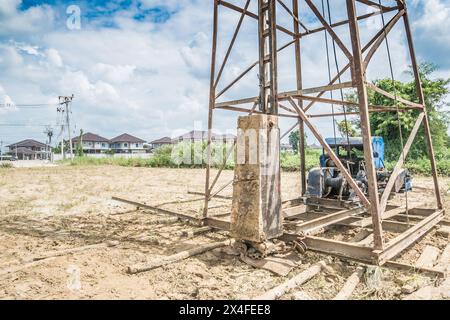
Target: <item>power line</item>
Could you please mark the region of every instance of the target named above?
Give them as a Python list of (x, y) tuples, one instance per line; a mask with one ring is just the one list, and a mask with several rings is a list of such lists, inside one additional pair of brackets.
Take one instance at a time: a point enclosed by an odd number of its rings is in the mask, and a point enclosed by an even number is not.
[(11, 104), (0, 103), (0, 108), (43, 108), (57, 106), (62, 105), (58, 103), (46, 104), (15, 104), (11, 103)]
[(0, 127), (46, 127), (50, 125), (48, 124), (42, 124), (44, 125), (36, 124), (0, 124)]

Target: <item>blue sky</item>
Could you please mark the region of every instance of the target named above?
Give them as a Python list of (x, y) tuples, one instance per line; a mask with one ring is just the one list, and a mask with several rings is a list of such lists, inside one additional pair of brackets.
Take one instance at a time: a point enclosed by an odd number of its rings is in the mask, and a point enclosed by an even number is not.
[[(54, 103), (59, 95), (75, 94), (73, 109), (73, 135), (81, 129), (110, 137), (128, 132), (147, 140), (173, 135), (183, 131), (206, 127), (212, 14), (212, 0), (185, 0), (69, 1), (1, 0), (0, 5), (0, 103), (13, 102), (17, 104), (38, 103)], [(450, 0), (409, 0), (408, 4), (419, 60), (435, 63), (440, 67), (437, 77), (450, 77), (450, 32)], [(59, 120), (54, 109), (50, 107), (36, 110), (0, 108), (0, 124), (19, 123), (27, 126), (15, 128), (0, 126), (0, 140), (7, 144), (26, 138), (44, 140), (43, 125), (57, 125)], [(246, 19), (230, 60), (230, 68), (224, 73), (222, 86), (257, 58), (255, 23), (250, 19)], [(304, 81), (308, 87), (326, 83), (326, 59), (317, 53), (324, 45), (323, 33), (304, 41)], [(401, 28), (397, 28), (390, 34), (396, 77), (403, 80), (410, 80), (405, 72), (410, 65)], [(280, 90), (293, 90), (294, 78), (291, 51), (280, 54)], [(224, 51), (239, 16), (225, 10), (221, 18), (219, 57), (223, 57)], [(257, 73), (253, 72), (225, 97), (231, 99), (251, 96), (257, 94)], [(374, 67), (369, 68), (368, 77), (372, 79), (389, 76), (386, 55), (382, 52), (374, 57)], [(81, 9), (81, 29), (70, 30), (66, 24), (70, 16), (66, 11), (73, 4)], [(233, 114), (221, 113), (215, 124), (218, 131), (234, 130), (236, 119)], [(302, 19), (312, 26), (317, 25), (306, 6), (301, 4)], [(341, 18), (345, 12), (339, 1), (333, 2), (333, 20)], [(380, 20), (375, 20), (361, 25), (361, 32), (373, 33)], [(316, 125), (330, 131), (331, 126), (328, 120), (319, 120)], [(289, 21), (281, 15), (279, 23), (290, 27)], [(288, 128), (293, 121), (282, 120), (282, 128)], [(280, 35), (279, 44), (290, 40)], [(244, 0), (229, 0), (243, 6)], [(339, 63), (344, 64), (344, 57), (339, 53)], [(345, 41), (344, 29), (338, 29)], [(318, 106), (317, 113), (322, 109), (327, 106)], [(384, 0), (389, 5), (393, 0)]]

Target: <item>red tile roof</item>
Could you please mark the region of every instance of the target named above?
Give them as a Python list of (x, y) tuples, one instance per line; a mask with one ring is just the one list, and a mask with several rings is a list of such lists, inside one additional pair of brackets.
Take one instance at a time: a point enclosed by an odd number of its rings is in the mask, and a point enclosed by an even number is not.
[(143, 140), (134, 136), (130, 135), (125, 133), (110, 140), (111, 143), (123, 142), (134, 143), (145, 143), (145, 140)]

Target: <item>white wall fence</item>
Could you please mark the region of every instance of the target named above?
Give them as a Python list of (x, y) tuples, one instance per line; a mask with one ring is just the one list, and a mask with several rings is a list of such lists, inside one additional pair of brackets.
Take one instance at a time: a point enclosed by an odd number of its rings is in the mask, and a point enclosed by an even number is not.
[[(103, 158), (124, 158), (128, 159), (132, 158), (149, 159), (153, 156), (153, 154), (145, 153), (138, 153), (134, 154), (115, 154), (111, 155), (107, 154), (84, 154), (85, 157), (98, 158), (98, 159)], [(60, 154), (54, 154), (53, 157), (54, 161), (59, 161), (63, 159), (62, 155)], [(68, 159), (70, 154), (66, 154), (66, 159)]]

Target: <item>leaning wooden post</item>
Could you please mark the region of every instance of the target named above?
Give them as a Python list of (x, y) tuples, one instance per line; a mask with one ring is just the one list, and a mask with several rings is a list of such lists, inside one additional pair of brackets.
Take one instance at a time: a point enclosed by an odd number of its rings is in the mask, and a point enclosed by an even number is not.
[(169, 264), (184, 260), (194, 256), (199, 255), (212, 250), (226, 246), (231, 245), (233, 241), (227, 240), (226, 241), (218, 242), (210, 244), (207, 244), (195, 247), (195, 248), (180, 252), (176, 254), (158, 259), (155, 259), (146, 263), (142, 263), (131, 266), (128, 267), (128, 273), (135, 274), (145, 272), (162, 267)]
[(219, 5), (218, 0), (214, 0), (214, 7), (213, 30), (212, 53), (211, 64), (210, 87), (209, 105), (208, 122), (208, 131), (207, 154), (206, 172), (205, 193), (205, 199), (204, 210), (203, 214), (205, 219), (207, 218), (208, 214), (208, 210), (210, 194), (211, 154), (212, 133), (213, 121), (213, 114), (215, 106), (216, 94), (215, 78), (216, 60), (217, 45), (218, 27), (218, 7)]
[[(296, 39), (295, 46), (296, 73), (297, 83), (297, 90), (303, 90), (302, 72), (301, 53), (301, 48), (300, 39), (298, 36), (300, 31), (299, 28), (299, 11), (298, 0), (292, 0), (292, 4), (294, 17), (293, 19), (294, 27), (294, 32), (295, 34), (294, 39)], [(306, 192), (306, 164), (305, 147), (306, 149), (305, 140), (305, 131), (304, 124), (303, 120), (299, 119), (299, 148), (300, 160), (301, 182), (302, 192), (301, 190), (301, 195), (304, 196)], [(298, 98), (298, 103), (299, 107), (303, 109), (303, 100)]]
[(326, 266), (325, 261), (321, 261), (308, 269), (298, 275), (276, 287), (265, 293), (253, 299), (254, 300), (277, 300), (289, 291), (298, 287), (309, 281), (322, 271)]
[(365, 75), (359, 33), (359, 29), (356, 12), (355, 0), (347, 0), (347, 7), (349, 22), (351, 40), (353, 52), (353, 58), (352, 79), (357, 89), (361, 122), (361, 129), (363, 137), (366, 172), (369, 184), (368, 188), (370, 204), (370, 212), (373, 222), (375, 250), (383, 250), (384, 245), (381, 218), (381, 213), (379, 209), (379, 199), (376, 173), (374, 165), (373, 151), (371, 131), (369, 115), (367, 89), (365, 83)]
[(429, 122), (429, 118), (427, 113), (425, 99), (421, 80), (419, 68), (416, 57), (412, 34), (409, 21), (408, 15), (404, 1), (401, 1), (401, 5), (404, 6), (405, 12), (403, 16), (406, 32), (407, 39), (412, 63), (412, 66), (415, 78), (417, 95), (420, 103), (423, 105), (425, 114), (424, 121), (424, 129), (428, 146), (429, 156), (430, 159), (433, 177), (434, 182), (437, 205), (439, 209), (443, 209), (443, 203), (439, 185), (437, 169), (433, 144)]
[(349, 300), (352, 295), (354, 291), (360, 282), (362, 277), (364, 274), (364, 268), (360, 267), (349, 277), (341, 290), (333, 299), (334, 300)]

